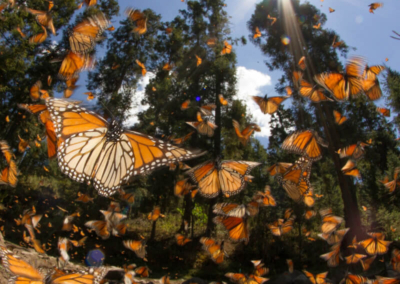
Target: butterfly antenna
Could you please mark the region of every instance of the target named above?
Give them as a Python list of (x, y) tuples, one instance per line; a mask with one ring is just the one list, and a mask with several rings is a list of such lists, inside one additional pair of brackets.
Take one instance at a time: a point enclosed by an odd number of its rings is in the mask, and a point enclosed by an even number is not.
[(111, 111), (102, 100), (99, 100), (104, 109), (106, 110), (111, 117), (113, 121), (116, 120), (116, 119), (112, 112)]
[(398, 37), (390, 36), (392, 38), (398, 40), (400, 40), (400, 34), (393, 30), (392, 32), (396, 34)]

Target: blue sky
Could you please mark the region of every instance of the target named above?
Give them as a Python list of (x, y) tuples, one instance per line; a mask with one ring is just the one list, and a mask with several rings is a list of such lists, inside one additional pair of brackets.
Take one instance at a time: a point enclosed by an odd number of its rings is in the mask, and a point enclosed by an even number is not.
[[(324, 28), (335, 30), (348, 45), (358, 50), (350, 50), (350, 55), (359, 55), (365, 57), (370, 65), (384, 64), (395, 69), (400, 65), (400, 42), (390, 38), (393, 29), (400, 32), (400, 24), (396, 25), (399, 21), (400, 1), (394, 0), (384, 1), (384, 6), (376, 10), (374, 14), (369, 13), (369, 4), (373, 1), (359, 0), (309, 0), (309, 2), (317, 7), (326, 14), (328, 19)], [(246, 101), (256, 123), (260, 124), (264, 131), (258, 136), (265, 146), (267, 142), (269, 117), (258, 112), (257, 107), (249, 98), (254, 95), (261, 96), (265, 94), (274, 95), (274, 86), (280, 76), (280, 72), (270, 72), (264, 62), (267, 58), (251, 42), (244, 46), (234, 46), (238, 63), (238, 98)], [(120, 0), (121, 12), (120, 17), (112, 19), (113, 25), (117, 27), (120, 19), (125, 16), (123, 12), (127, 6), (139, 9), (149, 8), (160, 14), (164, 21), (170, 21), (178, 14), (180, 9), (185, 9), (187, 3), (180, 0), (159, 0), (133, 1)], [(246, 24), (254, 11), (257, 0), (226, 0), (227, 5), (226, 9), (230, 17), (230, 26), (233, 38), (244, 36), (248, 39), (249, 33)], [(145, 78), (138, 92), (138, 96), (144, 85), (148, 82), (149, 78)], [(329, 13), (329, 7), (335, 9), (335, 13)], [(383, 99), (376, 103), (380, 105), (385, 103)], [(82, 86), (78, 92), (83, 93), (85, 88)], [(133, 113), (144, 108), (134, 108)], [(385, 62), (386, 57), (389, 61)]]

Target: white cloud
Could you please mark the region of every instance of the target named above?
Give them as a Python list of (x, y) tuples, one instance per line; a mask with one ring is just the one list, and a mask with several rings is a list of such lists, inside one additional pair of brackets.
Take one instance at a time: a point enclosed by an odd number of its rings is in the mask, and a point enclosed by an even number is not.
[(124, 122), (124, 126), (128, 127), (133, 125), (138, 122), (139, 122), (137, 114), (148, 109), (150, 105), (142, 105), (141, 102), (144, 98), (145, 94), (145, 89), (148, 84), (149, 84), (150, 80), (151, 79), (155, 77), (155, 73), (147, 72), (147, 74), (139, 80), (137, 89), (133, 95), (134, 97), (132, 105), (130, 110), (129, 111), (129, 118)]
[(261, 137), (266, 137), (270, 136), (270, 129), (269, 125), (270, 119), (270, 115), (264, 114), (261, 111), (258, 105), (253, 101), (252, 96), (264, 96), (261, 89), (266, 86), (271, 85), (271, 77), (268, 75), (252, 69), (248, 69), (240, 65), (237, 69), (237, 94), (235, 97), (235, 99), (243, 100), (247, 108), (247, 112), (253, 116), (253, 122), (258, 124), (261, 128), (261, 132), (255, 132), (255, 135)]

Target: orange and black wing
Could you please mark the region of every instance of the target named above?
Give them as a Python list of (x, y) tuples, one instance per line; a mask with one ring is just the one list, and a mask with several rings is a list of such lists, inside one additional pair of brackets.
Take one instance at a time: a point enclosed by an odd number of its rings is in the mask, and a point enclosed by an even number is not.
[(234, 240), (235, 241), (244, 241), (247, 243), (249, 240), (249, 229), (247, 224), (247, 220), (243, 218), (231, 217), (226, 217), (218, 216), (214, 218), (215, 223), (220, 224), (221, 224), (228, 230), (230, 239)]
[(212, 198), (218, 195), (220, 190), (220, 184), (219, 180), (218, 171), (215, 166), (215, 161), (208, 161), (186, 172), (190, 177), (194, 183), (198, 184), (199, 190), (201, 195), (206, 196), (204, 197)]

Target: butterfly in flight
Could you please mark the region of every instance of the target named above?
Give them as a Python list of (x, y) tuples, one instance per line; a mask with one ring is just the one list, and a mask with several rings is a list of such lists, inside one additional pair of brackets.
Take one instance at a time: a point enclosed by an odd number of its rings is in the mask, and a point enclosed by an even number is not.
[(133, 131), (124, 131), (115, 120), (110, 125), (105, 119), (98, 115), (66, 100), (49, 98), (46, 102), (47, 107), (53, 122), (59, 145), (57, 154), (59, 165), (63, 173), (67, 175), (72, 179), (79, 182), (93, 182), (95, 188), (101, 195), (108, 196), (113, 194), (127, 181), (133, 176), (146, 173), (174, 162), (181, 161), (197, 157), (204, 154), (197, 151), (191, 151), (180, 148), (150, 136)]

